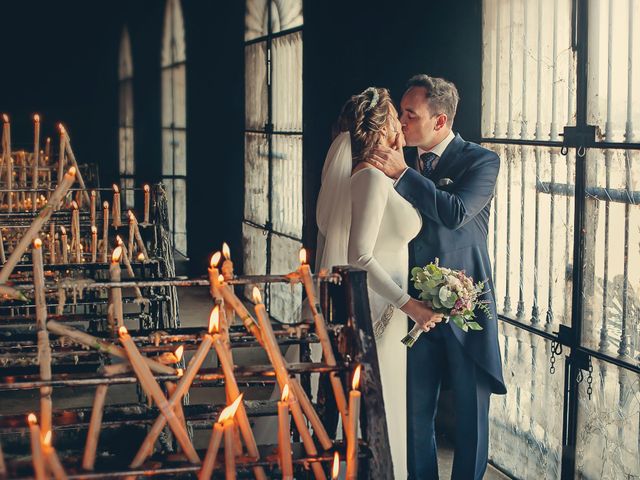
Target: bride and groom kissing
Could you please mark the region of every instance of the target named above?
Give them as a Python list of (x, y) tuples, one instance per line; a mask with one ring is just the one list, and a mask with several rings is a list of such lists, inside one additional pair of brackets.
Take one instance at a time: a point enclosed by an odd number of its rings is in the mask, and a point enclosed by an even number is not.
[[(370, 304), (378, 354), (394, 475), (396, 479), (429, 480), (438, 478), (435, 431), (435, 419), (441, 383), (445, 377), (453, 392), (455, 416), (455, 445), (452, 479), (482, 479), (486, 469), (488, 456), (488, 418), (490, 394), (505, 394), (497, 334), (496, 311), (487, 241), (490, 208), (500, 164), (497, 154), (452, 133), (452, 128), (459, 98), (455, 85), (446, 80), (422, 74), (410, 78), (397, 112), (387, 89), (371, 87), (347, 100), (339, 116), (336, 135), (325, 160), (317, 206), (318, 237), (316, 269), (348, 264), (367, 270)], [(464, 271), (476, 281), (488, 280), (489, 315), (477, 311), (477, 320), (484, 330), (466, 333), (441, 319), (442, 315), (431, 310), (409, 287), (409, 266), (423, 266), (437, 259), (446, 267)], [(409, 350), (400, 342), (414, 321), (426, 331)]]

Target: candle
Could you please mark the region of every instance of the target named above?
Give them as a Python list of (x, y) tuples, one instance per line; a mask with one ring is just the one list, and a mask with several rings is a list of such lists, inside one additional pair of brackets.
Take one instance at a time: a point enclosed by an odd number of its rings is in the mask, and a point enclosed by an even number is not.
[(146, 259), (145, 254), (143, 252), (139, 252), (137, 257), (137, 261), (140, 262), (144, 262)]
[[(43, 262), (42, 241), (37, 237), (33, 243), (32, 256), (34, 292), (36, 308), (36, 322), (38, 353), (38, 361), (41, 381), (46, 381), (51, 380), (51, 351), (48, 332), (46, 327), (47, 315), (47, 309), (45, 293), (45, 282)], [(52, 427), (52, 410), (51, 387), (42, 387), (40, 390), (40, 416), (43, 430), (48, 432)]]
[(8, 201), (8, 211), (11, 212), (13, 211), (13, 199), (14, 195), (13, 188), (13, 158), (9, 156), (6, 160), (7, 160), (7, 172), (6, 176)]
[(48, 430), (44, 436), (42, 442), (42, 448), (44, 456), (51, 471), (53, 475), (56, 480), (65, 480), (68, 478), (61, 463), (57, 454), (55, 450), (51, 444), (51, 430)]
[[(137, 219), (132, 211), (129, 211), (129, 215), (130, 225), (133, 225), (133, 231), (134, 235), (138, 248), (144, 255), (146, 257), (148, 256), (146, 248), (141, 236)], [(130, 235), (131, 237), (131, 229), (130, 231)], [(130, 237), (130, 242), (132, 241)]]
[(96, 208), (97, 192), (94, 190), (92, 190), (90, 196), (90, 220), (91, 226), (95, 226), (96, 224)]
[(91, 261), (92, 263), (96, 263), (97, 259), (97, 229), (94, 224), (91, 227)]
[(82, 467), (86, 470), (92, 471), (94, 468), (97, 446), (98, 444), (104, 405), (108, 386), (105, 383), (97, 386), (91, 413), (91, 415), (83, 457), (82, 463)]
[(61, 238), (60, 236), (61, 246), (62, 260), (63, 264), (67, 264), (68, 262), (68, 258), (67, 237), (66, 230), (64, 226), (61, 226)]
[[(122, 248), (122, 259), (128, 274), (130, 278), (134, 278), (135, 275), (130, 262), (127, 250), (124, 243), (119, 235), (116, 235), (116, 241), (117, 245)], [(141, 302), (148, 302), (148, 300), (143, 297), (140, 288), (137, 286), (133, 286), (137, 299)]]
[(4, 245), (4, 241), (1, 229), (0, 230), (0, 263), (4, 263), (3, 264), (7, 261), (6, 260)]
[(135, 229), (134, 220), (135, 218), (132, 213), (130, 209), (128, 212), (129, 223), (128, 250), (128, 257), (130, 260), (132, 259), (134, 244)]
[(45, 144), (44, 157), (45, 162), (49, 163), (50, 156), (51, 142), (51, 138), (47, 136)]
[(61, 124), (59, 124), (60, 137), (59, 150), (58, 176), (59, 183), (62, 179), (63, 174), (65, 165), (65, 150), (66, 136), (64, 126)]
[(71, 202), (72, 213), (71, 232), (72, 236), (71, 245), (71, 250), (74, 257), (74, 261), (77, 263), (80, 263), (80, 247), (79, 249), (80, 242), (79, 219), (79, 208), (77, 203), (75, 200)]
[(358, 472), (358, 426), (360, 411), (361, 394), (358, 390), (361, 370), (361, 366), (359, 364), (354, 373), (352, 384), (352, 389), (349, 394), (349, 408), (348, 417), (349, 421), (347, 429), (347, 480), (357, 480)]
[[(120, 287), (112, 287), (110, 290), (110, 304), (108, 308), (108, 312), (109, 324), (114, 328), (124, 326), (122, 298), (122, 291)], [(120, 262), (122, 255), (122, 247), (119, 246), (114, 249), (109, 270), (111, 282), (121, 282), (121, 271)]]
[(283, 389), (281, 399), (277, 404), (278, 416), (278, 439), (280, 463), (280, 467), (282, 471), (282, 480), (293, 480), (293, 470), (290, 431), (290, 423), (288, 401), (289, 387), (287, 383)]
[[(326, 364), (333, 367), (337, 365), (336, 361), (324, 318), (316, 295), (310, 267), (306, 260), (306, 251), (303, 247), (300, 251), (300, 263), (299, 272), (303, 282), (313, 317), (317, 335), (320, 341)], [(346, 398), (342, 383), (337, 372), (334, 371), (329, 374), (330, 381), (338, 410), (341, 414), (343, 425), (348, 425)]]
[[(221, 256), (220, 252), (216, 252), (211, 256), (210, 265), (208, 271), (210, 286), (210, 293), (216, 305), (223, 305), (223, 298), (220, 289), (224, 289), (227, 287), (220, 286), (218, 281), (219, 273), (217, 266), (220, 260)], [(220, 333), (228, 347), (230, 345), (228, 330), (227, 316), (225, 315), (221, 318)]]
[(7, 470), (1, 443), (0, 444), (0, 478), (4, 479), (5, 478), (7, 477)]
[(80, 195), (88, 204), (89, 198), (84, 180), (78, 166), (75, 156), (71, 147), (71, 144), (68, 132), (64, 131), (65, 139), (65, 151), (71, 164), (78, 170), (78, 181), (81, 191), (77, 193), (79, 197)]
[(184, 346), (180, 345), (174, 352), (163, 352), (158, 359), (159, 362), (165, 364), (173, 364), (178, 363), (181, 359), (183, 355), (184, 350)]
[(120, 196), (119, 187), (115, 184), (113, 184), (113, 203), (112, 207), (113, 211), (112, 210), (113, 216), (113, 226), (118, 228), (121, 224)]
[[(168, 400), (168, 408), (173, 410), (183, 397), (188, 391), (197, 373), (204, 362), (213, 342), (213, 337), (209, 334), (205, 334), (198, 349), (190, 361), (185, 375), (180, 378), (175, 390)], [(133, 469), (139, 467), (153, 451), (153, 447), (167, 420), (161, 414), (156, 420), (146, 437), (139, 450), (130, 465)], [(210, 318), (209, 333), (213, 329), (212, 322)], [(176, 360), (180, 359), (176, 355)]]
[[(202, 467), (198, 475), (198, 480), (209, 480), (211, 477), (213, 472), (218, 451), (225, 431), (224, 426), (226, 421), (233, 419), (234, 416), (241, 402), (243, 395), (239, 395), (232, 404), (223, 409), (217, 421), (214, 425), (205, 457)], [(234, 476), (235, 474), (235, 467), (234, 469)], [(235, 466), (235, 458), (234, 461)]]
[(56, 263), (56, 252), (55, 229), (55, 222), (50, 222), (49, 239), (49, 257), (51, 265)]
[(30, 433), (31, 447), (31, 451), (35, 480), (44, 480), (46, 476), (45, 466), (42, 448), (40, 427), (39, 428), (35, 414), (31, 413), (28, 416), (28, 422)]
[(106, 200), (103, 203), (103, 236), (102, 255), (103, 257), (102, 262), (105, 263), (107, 262), (108, 252), (108, 240), (109, 218), (109, 204)]
[[(228, 244), (225, 242), (222, 247), (222, 252), (225, 259), (222, 264), (221, 268), (221, 272), (223, 276), (225, 281), (231, 281), (234, 277), (234, 267), (233, 263), (230, 259), (230, 250)], [(234, 323), (234, 309), (229, 305), (225, 305), (226, 317), (229, 326)]]
[(32, 201), (32, 210), (36, 211), (37, 207), (36, 206), (37, 193), (36, 191), (39, 185), (39, 169), (40, 137), (40, 118), (38, 114), (35, 114), (33, 118), (34, 118), (34, 142), (33, 163), (32, 170), (33, 174), (32, 181), (32, 187), (34, 190), (31, 197)]
[(337, 451), (334, 453), (334, 457), (332, 469), (332, 480), (337, 480), (339, 476), (340, 470), (340, 461), (339, 454)]
[(75, 179), (76, 169), (72, 167), (65, 175), (63, 180), (56, 188), (51, 197), (47, 207), (42, 209), (22, 237), (17, 245), (13, 250), (9, 258), (0, 272), (0, 284), (6, 283), (15, 266), (18, 262), (33, 240), (39, 233), (44, 223), (48, 221), (54, 210), (58, 208), (60, 202), (69, 189)]
[[(286, 369), (285, 362), (274, 335), (272, 327), (265, 310), (258, 287), (254, 287), (253, 292), (253, 298), (256, 303), (255, 310), (259, 322), (264, 347), (275, 371), (276, 377), (281, 389), (288, 383), (291, 385), (292, 392), (292, 397), (289, 403), (290, 410), (299, 432), (305, 448), (306, 453), (311, 456), (317, 455), (317, 449), (306, 425), (300, 405), (296, 400), (296, 394), (301, 396), (304, 394), (294, 390), (295, 379), (290, 379)], [(322, 479), (326, 478), (321, 465), (317, 462), (313, 462), (311, 466), (316, 479)], [(321, 435), (324, 430), (324, 435), (329, 438), (320, 422), (317, 429), (315, 424), (314, 429), (325, 450), (331, 448), (332, 443), (329, 439), (329, 445), (325, 447)]]
[(147, 184), (143, 186), (144, 192), (144, 217), (143, 221), (145, 225), (149, 224), (149, 220), (150, 200), (150, 188), (148, 184)]
[(256, 321), (249, 313), (244, 304), (240, 301), (231, 288), (227, 288), (224, 284), (224, 279), (222, 275), (219, 275), (217, 279), (215, 277), (212, 279), (214, 287), (222, 294), (225, 304), (231, 306), (238, 314), (242, 320), (244, 325), (249, 332), (262, 344), (262, 339), (260, 329)]
[(6, 159), (11, 156), (11, 139), (9, 117), (5, 114), (3, 114), (3, 133), (2, 140), (3, 154), (3, 158)]
[(159, 409), (164, 416), (188, 460), (192, 463), (197, 464), (200, 460), (190, 440), (184, 425), (180, 423), (173, 410), (170, 406), (161, 389), (152, 374), (148, 366), (144, 363), (143, 358), (129, 334), (126, 327), (122, 326), (119, 330), (120, 340), (125, 350), (140, 383), (146, 394), (153, 399)]

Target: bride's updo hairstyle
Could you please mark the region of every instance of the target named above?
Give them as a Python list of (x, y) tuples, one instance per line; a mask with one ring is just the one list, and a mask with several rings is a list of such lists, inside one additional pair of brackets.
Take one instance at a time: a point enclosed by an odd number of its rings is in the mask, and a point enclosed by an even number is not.
[(337, 123), (338, 132), (350, 131), (353, 166), (369, 157), (372, 151), (382, 138), (382, 128), (389, 125), (390, 108), (393, 104), (388, 90), (383, 88), (369, 87), (360, 94), (352, 96), (343, 107)]

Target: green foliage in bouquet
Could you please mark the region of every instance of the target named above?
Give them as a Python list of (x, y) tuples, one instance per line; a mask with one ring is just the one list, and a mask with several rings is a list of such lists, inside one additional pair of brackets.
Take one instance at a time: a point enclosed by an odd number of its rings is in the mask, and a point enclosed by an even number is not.
[(493, 317), (487, 305), (488, 301), (478, 299), (485, 293), (485, 282), (473, 283), (473, 279), (467, 276), (463, 271), (455, 270), (439, 266), (439, 259), (423, 267), (414, 267), (411, 271), (412, 280), (416, 289), (420, 291), (419, 298), (427, 303), (435, 312), (442, 313), (458, 327), (465, 332), (469, 330), (483, 330), (482, 326), (475, 321), (475, 309), (479, 307), (489, 318)]

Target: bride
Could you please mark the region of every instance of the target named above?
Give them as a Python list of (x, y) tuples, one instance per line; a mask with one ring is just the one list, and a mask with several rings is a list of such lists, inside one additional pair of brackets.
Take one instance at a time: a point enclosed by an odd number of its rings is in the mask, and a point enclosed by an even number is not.
[(317, 205), (318, 239), (316, 270), (347, 264), (364, 269), (367, 273), (369, 299), (376, 342), (395, 479), (407, 479), (406, 439), (406, 348), (401, 342), (408, 329), (407, 315), (427, 331), (443, 318), (435, 313), (422, 302), (412, 298), (407, 293), (408, 271), (408, 244), (421, 230), (421, 216), (393, 187), (393, 180), (365, 161), (378, 144), (398, 149), (405, 145), (398, 115), (388, 91), (382, 88), (370, 87), (360, 94), (352, 96), (343, 107), (337, 126), (340, 131), (330, 147), (322, 172), (322, 183)]

